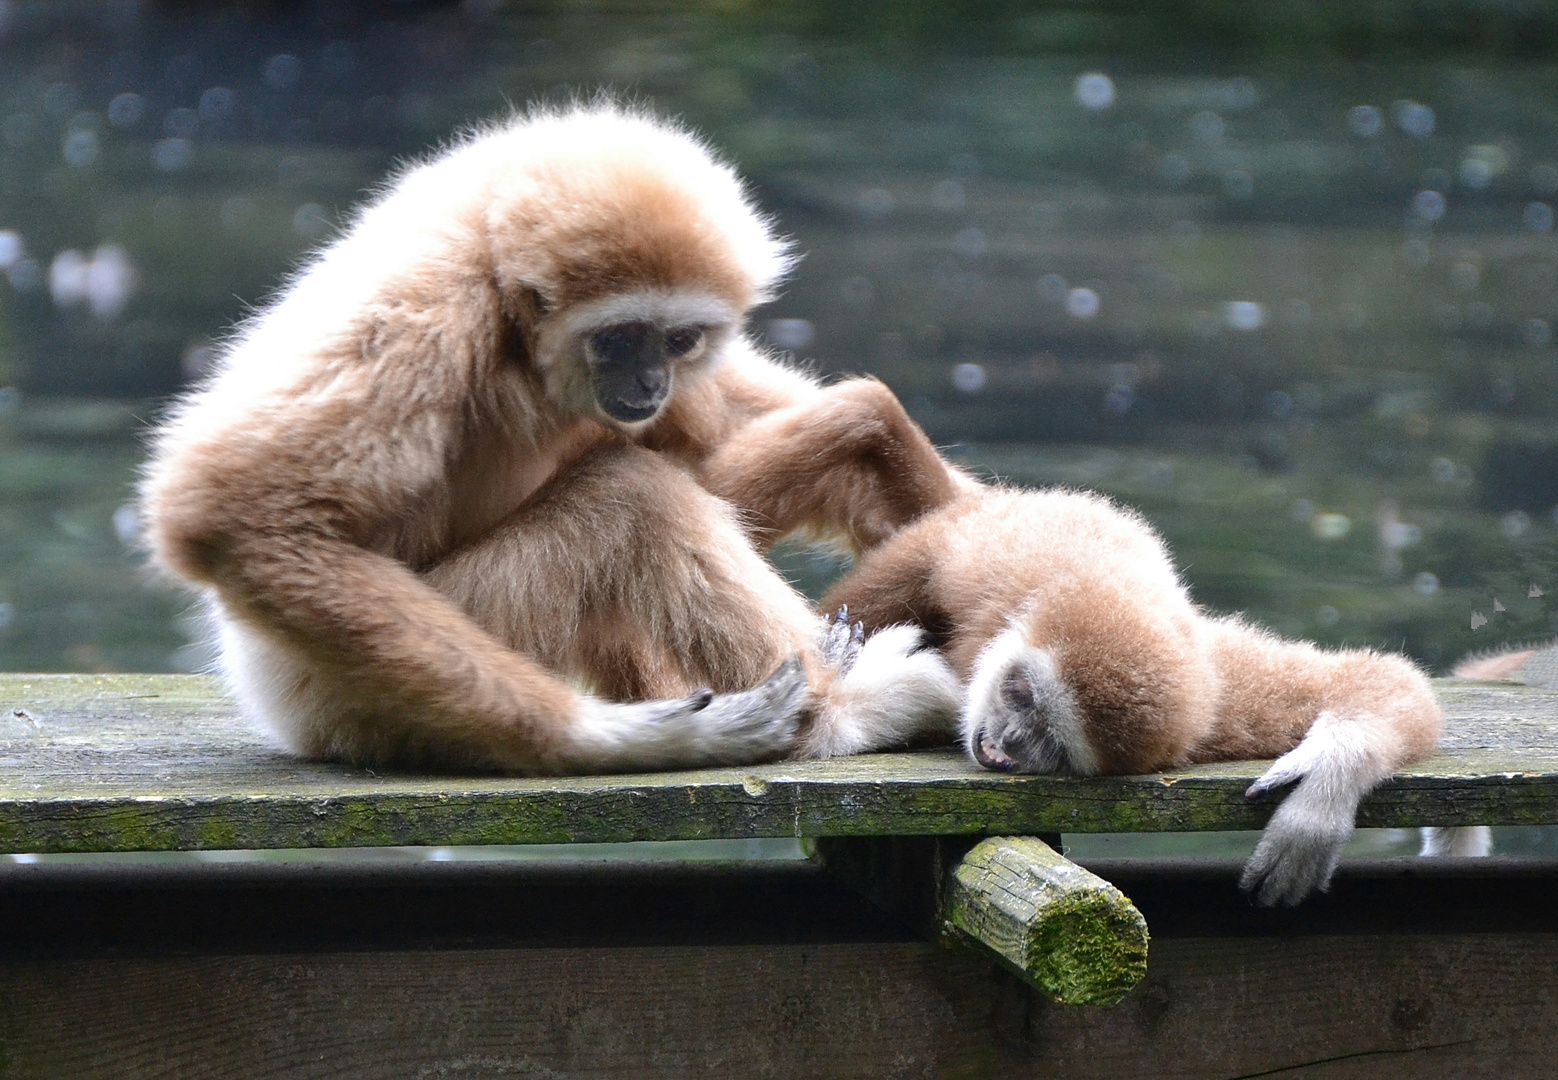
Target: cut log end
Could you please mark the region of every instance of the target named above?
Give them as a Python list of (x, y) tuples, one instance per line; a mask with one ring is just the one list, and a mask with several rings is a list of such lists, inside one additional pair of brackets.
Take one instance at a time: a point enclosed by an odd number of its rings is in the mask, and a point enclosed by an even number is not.
[(1075, 1005), (1111, 1005), (1121, 1000), (1146, 974), (1148, 934), (1144, 919), (1127, 897), (1106, 881), (1071, 863), (1039, 840), (1023, 837), (990, 838), (976, 845), (949, 874), (943, 910), (945, 923), (957, 933), (990, 949), (1005, 966), (1058, 1002)]

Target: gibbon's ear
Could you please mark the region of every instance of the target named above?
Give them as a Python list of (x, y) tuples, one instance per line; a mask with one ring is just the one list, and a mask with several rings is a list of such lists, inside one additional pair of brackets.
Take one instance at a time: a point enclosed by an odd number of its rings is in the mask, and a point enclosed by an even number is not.
[(527, 286), (511, 290), (503, 304), (505, 317), (508, 328), (506, 353), (510, 358), (533, 365), (536, 354), (536, 347), (541, 323), (551, 312), (551, 305), (538, 289)]

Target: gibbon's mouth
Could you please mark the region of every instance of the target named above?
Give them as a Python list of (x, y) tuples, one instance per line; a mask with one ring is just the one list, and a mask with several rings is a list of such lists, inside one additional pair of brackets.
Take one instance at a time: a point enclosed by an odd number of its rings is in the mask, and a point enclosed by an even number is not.
[(1010, 757), (990, 740), (987, 732), (981, 731), (972, 746), (973, 755), (978, 763), (988, 770), (1004, 772), (1013, 772), (1017, 767)]
[(606, 364), (592, 372), (593, 389), (597, 405), (609, 417), (617, 421), (630, 423), (647, 420), (658, 412), (670, 395), (671, 373), (668, 368), (652, 370), (625, 371)]
[(640, 422), (652, 418), (658, 411), (664, 399), (649, 404), (639, 405), (619, 400), (610, 402), (598, 401), (603, 411), (613, 419), (628, 423)]
[(988, 729), (981, 730), (971, 742), (971, 751), (978, 764), (987, 769), (1000, 772), (1045, 775), (1067, 775), (1073, 772), (1065, 747), (1055, 735), (1046, 728), (1030, 731), (1018, 731), (1008, 727), (1001, 738), (993, 737)]

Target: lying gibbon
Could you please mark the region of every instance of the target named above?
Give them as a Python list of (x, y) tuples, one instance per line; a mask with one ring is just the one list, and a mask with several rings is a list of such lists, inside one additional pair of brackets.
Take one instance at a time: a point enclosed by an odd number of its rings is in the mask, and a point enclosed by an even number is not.
[(174, 407), (156, 432), (140, 495), (153, 561), (204, 592), (218, 639), (221, 667), (243, 710), (296, 754), (357, 762), (544, 773), (664, 768), (870, 750), (956, 713), (960, 689), (946, 665), (906, 628), (875, 634), (844, 669), (806, 602), (762, 559), (747, 530), (772, 538), (801, 529), (867, 547), (964, 486), (881, 385), (866, 379), (825, 387), (764, 357), (743, 335), (744, 318), (784, 274), (790, 258), (731, 170), (683, 130), (605, 104), (536, 114), (479, 131), (401, 174), (229, 341), (211, 378)]
[(958, 731), (966, 750), (984, 767), (1003, 771), (1084, 775), (1148, 773), (1201, 762), (1278, 757), (1248, 792), (1253, 795), (1297, 782), (1270, 821), (1241, 881), (1264, 904), (1295, 903), (1314, 888), (1324, 888), (1350, 834), (1361, 797), (1403, 765), (1433, 751), (1441, 725), (1440, 711), (1425, 676), (1405, 658), (1364, 650), (1324, 651), (1306, 643), (1283, 641), (1234, 617), (1212, 617), (1193, 604), (1160, 537), (1141, 519), (1097, 495), (1067, 490), (1012, 490), (992, 486), (963, 495), (906, 528), (864, 558), (824, 599), (825, 608), (843, 607), (869, 631), (904, 623), (924, 627), (968, 686)]

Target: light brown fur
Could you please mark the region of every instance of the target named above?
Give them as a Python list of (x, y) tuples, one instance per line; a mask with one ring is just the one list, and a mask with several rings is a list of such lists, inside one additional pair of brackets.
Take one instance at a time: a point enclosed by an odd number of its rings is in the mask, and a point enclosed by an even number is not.
[(1455, 665), (1453, 673), (1456, 677), (1478, 679), (1513, 679), (1525, 663), (1541, 648), (1552, 647), (1548, 645), (1523, 648), (1506, 651), (1475, 654), (1464, 658)]
[[(731, 174), (686, 134), (605, 106), (528, 118), (478, 135), (405, 174), (232, 341), (214, 378), (177, 406), (158, 433), (141, 492), (154, 560), (206, 593), (222, 648), (224, 671), (245, 709), (296, 753), (364, 762), (544, 772), (655, 768), (865, 748), (903, 738), (897, 728), (943, 722), (956, 703), (950, 672), (898, 634), (860, 651), (875, 660), (848, 673), (820, 653), (816, 617), (754, 550), (745, 528), (878, 537), (917, 513), (885, 483), (879, 493), (855, 485), (856, 460), (839, 460), (811, 477), (855, 491), (848, 504), (821, 493), (772, 506), (750, 491), (745, 523), (726, 501), (720, 453), (763, 456), (759, 416), (819, 412), (798, 434), (832, 441), (831, 422), (873, 426), (902, 414), (873, 382), (826, 388), (765, 358), (739, 334), (746, 310), (769, 293), (788, 259)], [(888, 671), (913, 688), (902, 718), (881, 722), (861, 690)]]
[(1138, 774), (1205, 762), (1282, 756), (1251, 793), (1299, 780), (1299, 788), (1278, 812), (1245, 877), (1265, 902), (1294, 901), (1327, 880), (1363, 793), (1405, 764), (1432, 752), (1442, 718), (1423, 673), (1402, 658), (1365, 650), (1322, 651), (1307, 643), (1283, 641), (1237, 618), (1211, 618), (1191, 601), (1160, 538), (1143, 520), (1096, 495), (1064, 490), (1022, 491), (991, 486), (966, 493), (908, 527), (864, 558), (824, 599), (824, 606), (842, 605), (869, 630), (907, 621), (925, 629), (969, 687), (961, 733), (969, 752), (989, 768), (1081, 774)]

